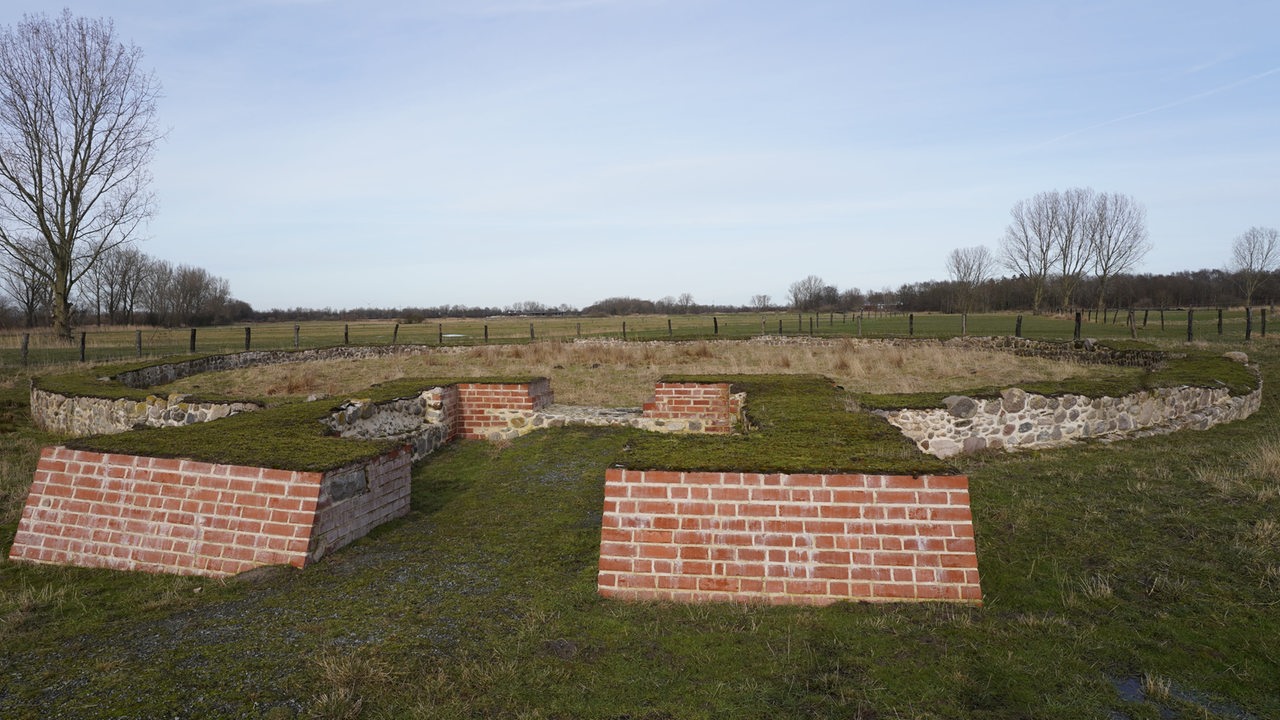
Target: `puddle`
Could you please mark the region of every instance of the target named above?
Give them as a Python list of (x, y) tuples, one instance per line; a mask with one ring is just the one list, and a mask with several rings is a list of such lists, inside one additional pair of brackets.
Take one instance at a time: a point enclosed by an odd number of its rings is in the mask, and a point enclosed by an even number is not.
[[(1202, 694), (1171, 683), (1169, 693), (1171, 699), (1196, 706), (1215, 715), (1236, 720), (1259, 720), (1257, 717), (1231, 704), (1211, 701)], [(1107, 677), (1121, 700), (1131, 703), (1149, 703), (1158, 706), (1162, 720), (1171, 720), (1179, 717), (1175, 711), (1154, 700), (1148, 700), (1140, 677)], [(1131, 720), (1130, 716), (1120, 711), (1112, 711), (1109, 716), (1110, 720)]]

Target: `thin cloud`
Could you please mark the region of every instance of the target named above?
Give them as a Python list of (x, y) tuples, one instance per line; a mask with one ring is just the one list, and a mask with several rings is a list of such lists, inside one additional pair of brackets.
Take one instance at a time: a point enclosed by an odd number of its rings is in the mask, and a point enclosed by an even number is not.
[(1280, 72), (1280, 67), (1276, 67), (1260, 73), (1167, 103), (1147, 109), (1117, 117), (1112, 119), (1063, 134), (1042, 143), (1039, 147), (1048, 146), (1072, 137), (1133, 119), (1184, 105), (1245, 85), (1255, 82)]

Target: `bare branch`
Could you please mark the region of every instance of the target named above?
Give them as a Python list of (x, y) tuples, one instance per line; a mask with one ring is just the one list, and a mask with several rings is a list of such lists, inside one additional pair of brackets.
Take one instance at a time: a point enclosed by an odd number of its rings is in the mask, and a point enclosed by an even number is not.
[[(43, 267), (48, 272), (53, 294), (52, 311), (56, 332), (69, 338), (73, 289), (108, 251), (129, 242), (153, 211), (147, 168), (160, 135), (153, 123), (159, 82), (140, 67), (141, 51), (118, 40), (110, 20), (79, 18), (66, 11), (60, 17), (26, 16), (17, 26), (0, 29), (0, 246), (7, 256), (32, 268)], [(42, 250), (35, 254), (26, 239), (34, 235), (41, 240)]]

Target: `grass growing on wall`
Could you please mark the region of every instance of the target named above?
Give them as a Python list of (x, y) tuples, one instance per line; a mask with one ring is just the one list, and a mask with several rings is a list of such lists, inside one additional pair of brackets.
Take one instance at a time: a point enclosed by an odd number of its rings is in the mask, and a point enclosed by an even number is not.
[(913, 443), (883, 419), (866, 413), (848, 412), (845, 394), (827, 378), (805, 375), (778, 375), (770, 376), (683, 376), (663, 378), (671, 382), (730, 382), (733, 392), (745, 391), (748, 427), (733, 435), (675, 435), (643, 434), (630, 443), (615, 463), (634, 469), (663, 469), (687, 471), (796, 472), (859, 472), (873, 474), (944, 474), (952, 471), (952, 465), (920, 452)]
[[(843, 604), (814, 608), (612, 602), (594, 595), (604, 471), (641, 433), (599, 429), (548, 430), (500, 445), (465, 441), (415, 466), (411, 514), (305, 570), (267, 569), (228, 581), (0, 563), (0, 718), (215, 718), (757, 718), (1208, 718), (1225, 720), (1280, 717), (1280, 661), (1272, 640), (1280, 635), (1280, 413), (1280, 348), (1260, 344), (1246, 348), (1265, 372), (1263, 409), (1250, 419), (1210, 430), (1012, 455), (988, 454), (957, 461), (969, 477), (985, 606)], [(31, 429), (21, 379), (0, 384), (0, 547), (8, 550), (39, 445), (56, 439)]]
[[(396, 442), (333, 437), (321, 422), (335, 410), (333, 400), (302, 403), (291, 403), (256, 411), (237, 414), (214, 422), (167, 428), (152, 428), (110, 435), (74, 439), (66, 443), (67, 447), (104, 452), (159, 457), (182, 457), (213, 463), (305, 471), (326, 471), (381, 455), (398, 446)], [(375, 403), (419, 394), (425, 389), (456, 383), (453, 378), (404, 379), (366, 389), (361, 398)], [(529, 382), (531, 378), (476, 378), (474, 382)]]
[(270, 569), (223, 581), (0, 563), (0, 716), (10, 718), (76, 717), (327, 718), (802, 718), (1045, 719), (1186, 717), (1227, 720), (1280, 717), (1280, 662), (1273, 641), (1280, 629), (1280, 441), (1276, 434), (1280, 350), (1254, 347), (1267, 379), (1263, 409), (1251, 419), (1212, 430), (1014, 455), (990, 454), (961, 461), (970, 480), (985, 606), (977, 608), (932, 604), (846, 604), (817, 608), (613, 602), (594, 595), (604, 468), (640, 433), (598, 429), (548, 430), (501, 445), (459, 442), (415, 468), (411, 514), (306, 570)]
[[(1089, 397), (1120, 397), (1141, 391), (1184, 386), (1227, 389), (1232, 395), (1245, 395), (1257, 389), (1259, 377), (1244, 364), (1207, 351), (1193, 351), (1178, 357), (1170, 357), (1149, 369), (1134, 368), (1123, 374), (1099, 373), (1102, 377), (1083, 376), (1063, 381), (1019, 383), (1015, 386), (1029, 393), (1051, 396), (1071, 394)], [(864, 408), (889, 409), (922, 409), (942, 407), (944, 397), (960, 394), (976, 398), (996, 398), (1011, 385), (1004, 384), (956, 392), (896, 393), (856, 393), (857, 401)]]

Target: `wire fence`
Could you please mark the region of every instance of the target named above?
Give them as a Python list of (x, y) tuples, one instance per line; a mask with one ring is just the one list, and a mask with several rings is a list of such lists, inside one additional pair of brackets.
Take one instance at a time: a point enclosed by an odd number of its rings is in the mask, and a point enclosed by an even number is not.
[(303, 349), (347, 345), (411, 345), (440, 347), (590, 339), (610, 339), (626, 341), (736, 339), (764, 336), (862, 337), (869, 338), (943, 338), (963, 335), (1018, 336), (1049, 341), (1086, 338), (1160, 341), (1248, 341), (1267, 337), (1268, 308), (1195, 308), (1092, 311), (1048, 315), (911, 313), (871, 311), (856, 313), (747, 313), (702, 315), (590, 317), (557, 316), (449, 319), (433, 322), (399, 323), (391, 321), (273, 323), (197, 328), (99, 327), (78, 329), (69, 341), (48, 331), (0, 331), (0, 367), (39, 367), (82, 362), (122, 361), (190, 354), (216, 354), (255, 350)]

